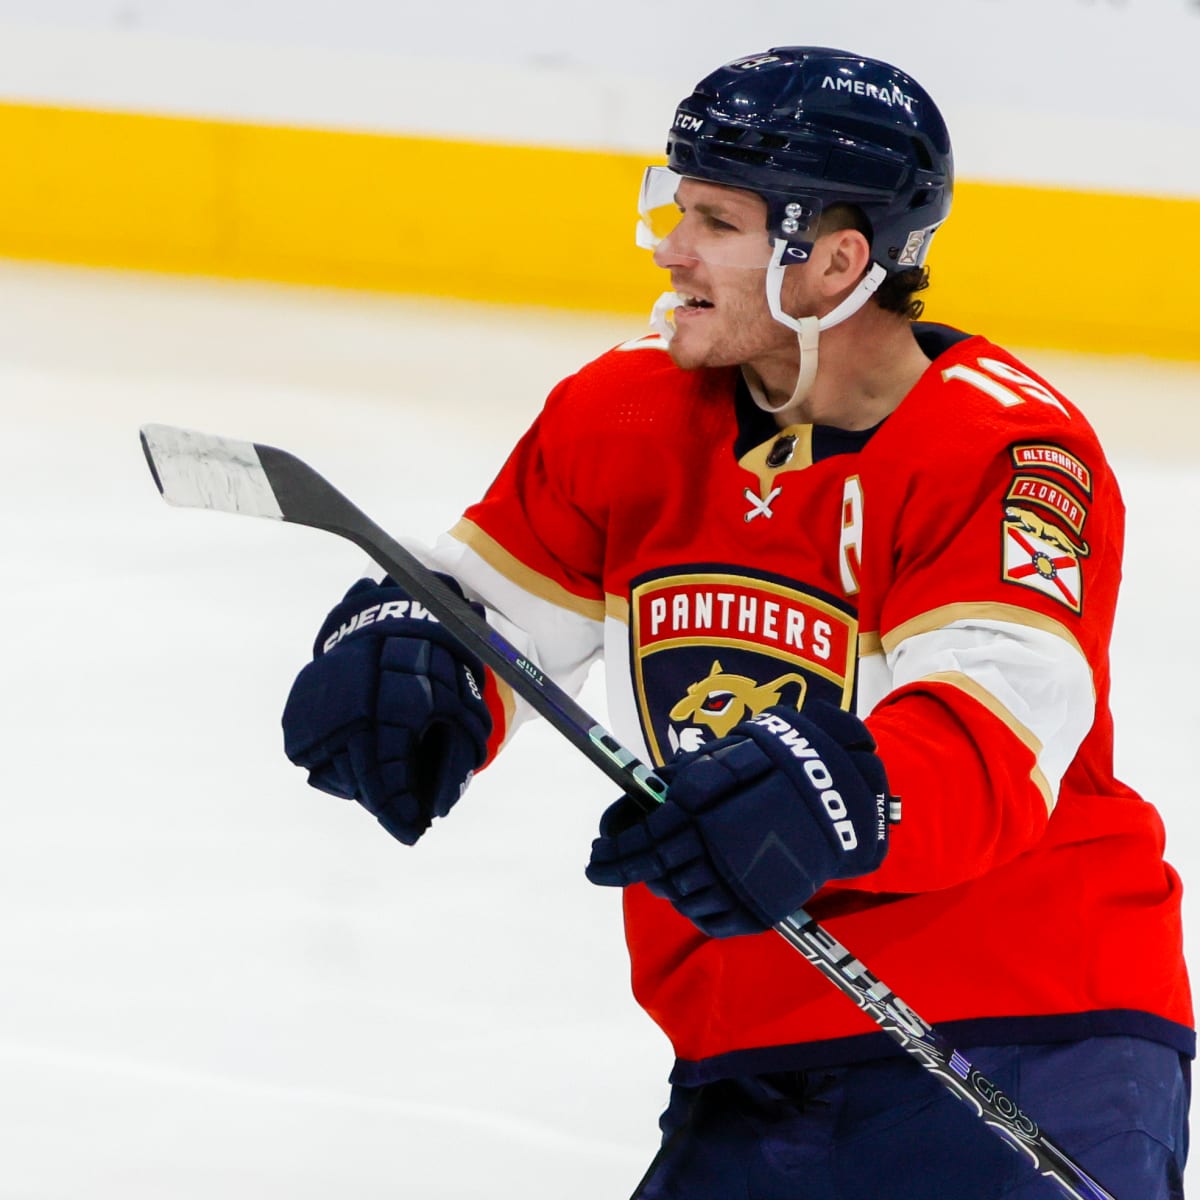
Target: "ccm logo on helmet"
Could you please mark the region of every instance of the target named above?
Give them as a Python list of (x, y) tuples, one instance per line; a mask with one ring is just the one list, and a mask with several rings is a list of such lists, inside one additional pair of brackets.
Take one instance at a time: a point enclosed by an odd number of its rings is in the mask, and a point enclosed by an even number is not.
[(762, 726), (780, 740), (795, 758), (804, 760), (803, 767), (810, 783), (818, 793), (843, 849), (848, 852), (858, 847), (858, 839), (843, 798), (832, 786), (833, 780), (831, 773), (808, 741), (783, 719), (768, 713), (754, 718), (753, 723)]
[(704, 123), (702, 118), (682, 112), (678, 112), (674, 122), (674, 127), (682, 130), (686, 132), (695, 132), (700, 130)]

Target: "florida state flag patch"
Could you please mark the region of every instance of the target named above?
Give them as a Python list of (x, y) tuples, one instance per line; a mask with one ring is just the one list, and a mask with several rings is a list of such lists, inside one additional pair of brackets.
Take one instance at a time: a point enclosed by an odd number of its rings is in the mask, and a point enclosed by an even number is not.
[(1006, 506), (1003, 527), (1003, 579), (1007, 582), (1034, 589), (1046, 595), (1077, 613), (1083, 610), (1083, 571), (1081, 561), (1089, 553), (1085, 542), (1030, 509), (1010, 505)]

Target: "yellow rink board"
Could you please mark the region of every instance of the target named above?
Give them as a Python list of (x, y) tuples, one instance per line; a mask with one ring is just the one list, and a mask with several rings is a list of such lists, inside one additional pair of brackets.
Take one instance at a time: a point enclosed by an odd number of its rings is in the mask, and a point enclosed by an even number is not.
[[(644, 312), (664, 286), (664, 277), (632, 243), (636, 196), (644, 159), (636, 155), (344, 132), (12, 104), (0, 106), (5, 185), (0, 190), (0, 255), (117, 267), (255, 278), (586, 310)], [(958, 184), (953, 215), (934, 243), (927, 315), (1013, 344), (1200, 360), (1200, 301), (1195, 284), (1184, 280), (1200, 259), (1200, 199), (1160, 198), (963, 181)]]

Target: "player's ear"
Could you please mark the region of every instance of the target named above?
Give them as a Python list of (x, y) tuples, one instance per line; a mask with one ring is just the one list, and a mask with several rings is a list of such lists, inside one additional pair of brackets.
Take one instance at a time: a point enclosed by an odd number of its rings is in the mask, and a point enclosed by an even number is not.
[(822, 287), (832, 296), (842, 292), (857, 284), (870, 266), (870, 245), (865, 235), (853, 228), (844, 228), (822, 235), (817, 244), (823, 252), (821, 258), (823, 264), (822, 277)]

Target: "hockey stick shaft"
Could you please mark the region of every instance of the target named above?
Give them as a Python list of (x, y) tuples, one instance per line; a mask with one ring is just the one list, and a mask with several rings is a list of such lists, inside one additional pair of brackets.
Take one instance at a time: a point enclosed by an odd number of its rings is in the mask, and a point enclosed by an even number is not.
[[(439, 579), (433, 572), (303, 461), (275, 447), (220, 438), (167, 426), (149, 425), (141, 430), (142, 445), (155, 482), (167, 503), (271, 518), (332, 532), (355, 543), (436, 617), (455, 637), (648, 812), (666, 797), (666, 784)], [(974, 1109), (987, 1126), (1028, 1158), (1038, 1171), (1074, 1200), (1115, 1200), (941, 1035), (800, 908), (773, 928), (879, 1025), (889, 1036), (957, 1097)]]

